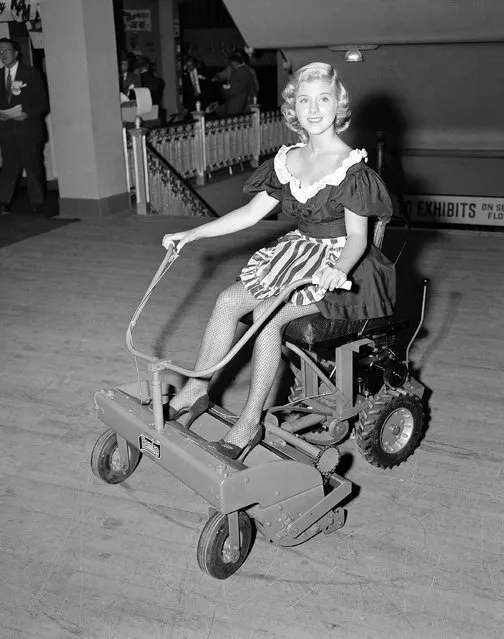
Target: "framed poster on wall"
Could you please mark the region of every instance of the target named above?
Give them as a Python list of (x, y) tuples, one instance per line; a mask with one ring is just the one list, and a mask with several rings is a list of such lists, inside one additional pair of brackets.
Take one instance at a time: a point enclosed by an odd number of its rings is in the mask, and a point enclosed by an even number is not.
[(122, 13), (123, 15), (123, 20), (125, 31), (151, 31), (152, 29), (151, 13), (150, 9), (145, 9), (131, 10), (123, 9)]
[(24, 22), (30, 20), (35, 20), (38, 14), (39, 0), (3, 0), (0, 4), (0, 21), (9, 21)]

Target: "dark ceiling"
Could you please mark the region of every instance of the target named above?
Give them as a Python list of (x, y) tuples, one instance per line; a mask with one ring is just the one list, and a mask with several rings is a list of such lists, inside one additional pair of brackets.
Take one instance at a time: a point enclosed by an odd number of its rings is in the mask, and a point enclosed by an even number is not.
[(252, 0), (224, 0), (229, 12), (249, 46), (256, 48), (290, 48), (354, 44), (395, 44), (471, 42), (504, 42), (504, 0)]

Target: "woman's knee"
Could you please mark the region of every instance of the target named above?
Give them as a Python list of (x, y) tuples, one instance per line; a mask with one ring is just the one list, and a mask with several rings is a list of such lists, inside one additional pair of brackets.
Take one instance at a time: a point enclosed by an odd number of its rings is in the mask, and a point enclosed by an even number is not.
[(217, 298), (215, 304), (215, 310), (220, 311), (225, 311), (232, 310), (235, 305), (233, 298), (228, 289), (226, 289), (220, 293)]
[(231, 317), (241, 317), (244, 313), (244, 305), (243, 292), (238, 284), (233, 284), (221, 292), (218, 296), (213, 310), (221, 314), (224, 313)]

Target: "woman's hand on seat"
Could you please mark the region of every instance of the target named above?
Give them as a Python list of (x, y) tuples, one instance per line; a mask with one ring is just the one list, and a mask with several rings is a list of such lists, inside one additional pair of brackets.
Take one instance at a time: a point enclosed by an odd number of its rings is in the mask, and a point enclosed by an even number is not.
[(314, 284), (325, 290), (332, 291), (341, 287), (347, 280), (347, 273), (336, 267), (326, 267), (318, 270), (313, 276), (312, 280)]

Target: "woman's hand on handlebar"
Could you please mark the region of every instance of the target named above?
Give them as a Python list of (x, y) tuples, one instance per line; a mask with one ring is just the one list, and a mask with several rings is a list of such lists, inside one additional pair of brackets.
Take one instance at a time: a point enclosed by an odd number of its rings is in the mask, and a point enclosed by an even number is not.
[(336, 289), (341, 288), (344, 283), (347, 282), (347, 273), (336, 267), (326, 267), (320, 269), (314, 273), (312, 280), (313, 284), (317, 285), (321, 288), (327, 290), (332, 291)]
[(194, 235), (194, 230), (189, 230), (181, 232), (169, 234), (165, 234), (162, 241), (162, 245), (167, 251), (171, 243), (172, 244), (177, 243), (176, 250), (178, 253), (183, 247), (183, 246), (195, 240), (196, 238)]

